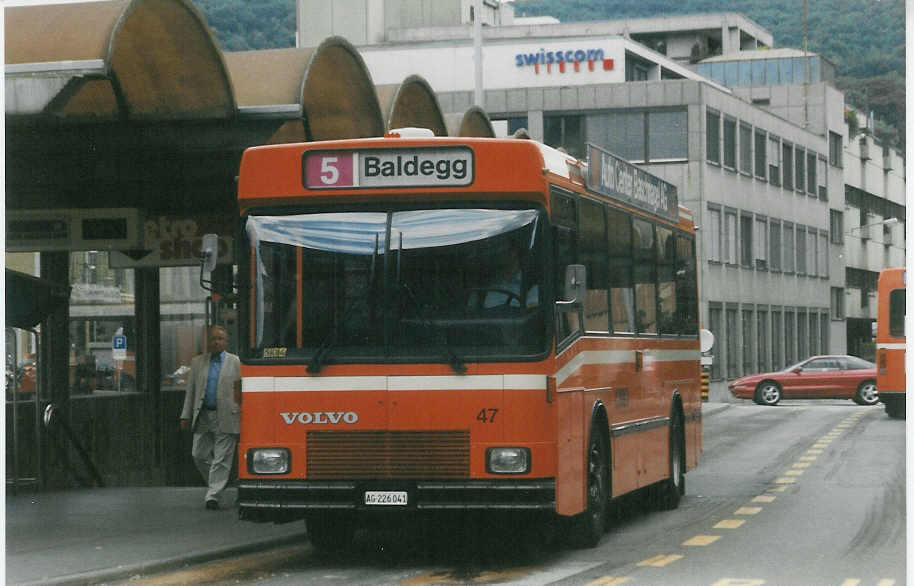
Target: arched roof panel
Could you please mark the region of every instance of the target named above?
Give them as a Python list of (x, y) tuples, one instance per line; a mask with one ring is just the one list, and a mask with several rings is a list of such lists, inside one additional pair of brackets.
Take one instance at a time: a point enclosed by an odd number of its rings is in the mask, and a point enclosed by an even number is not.
[(129, 2), (125, 0), (96, 2), (10, 7), (4, 10), (5, 64), (43, 63), (105, 59), (112, 30), (117, 20)]
[(459, 114), (447, 114), (446, 121), (449, 135), (463, 137), (478, 137), (491, 138), (495, 137), (494, 129), (488, 116), (484, 110), (477, 106), (471, 106), (463, 115)]
[(231, 52), (224, 53), (225, 60), (233, 82), (237, 103), (240, 108), (251, 107), (262, 107), (292, 104), (301, 105), (301, 91), (305, 70), (315, 51), (315, 48), (296, 48)]
[(112, 95), (116, 106), (116, 116), (122, 118), (173, 119), (228, 117), (235, 112), (234, 95), (222, 56), (203, 17), (189, 0), (117, 0), (111, 1), (16, 7), (5, 11), (5, 61), (8, 75), (34, 79), (35, 88), (48, 86), (40, 80), (51, 77), (71, 79), (58, 94), (42, 96), (48, 113), (69, 118), (112, 118)]
[(410, 127), (428, 128), (437, 136), (447, 136), (447, 128), (436, 95), (425, 79), (417, 75), (408, 76), (401, 84), (377, 86), (376, 90), (384, 119), (387, 129)]
[(355, 47), (341, 37), (330, 37), (318, 46), (307, 65), (302, 87), (301, 100), (309, 140), (321, 140), (383, 136), (385, 128), (375, 89), (368, 70)]

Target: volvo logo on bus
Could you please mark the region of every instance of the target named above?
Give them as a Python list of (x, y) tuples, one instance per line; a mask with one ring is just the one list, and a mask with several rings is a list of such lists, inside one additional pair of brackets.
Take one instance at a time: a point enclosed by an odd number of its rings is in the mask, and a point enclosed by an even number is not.
[(354, 424), (358, 422), (359, 418), (356, 412), (349, 411), (347, 412), (338, 411), (334, 412), (283, 412), (279, 414), (287, 425), (291, 425), (296, 422), (300, 424), (307, 425), (313, 424), (318, 425), (334, 425), (342, 423), (349, 424)]

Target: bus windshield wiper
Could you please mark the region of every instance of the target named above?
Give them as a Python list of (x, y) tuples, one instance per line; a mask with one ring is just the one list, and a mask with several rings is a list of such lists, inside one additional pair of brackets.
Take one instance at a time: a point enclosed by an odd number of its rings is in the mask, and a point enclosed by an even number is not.
[[(446, 330), (444, 333), (444, 342), (442, 346), (444, 356), (451, 367), (455, 372), (460, 375), (465, 374), (467, 369), (463, 360), (451, 349)], [(418, 300), (408, 285), (404, 282), (400, 282), (400, 289), (406, 291), (408, 297), (414, 306), (417, 314), (425, 327), (434, 334), (439, 328), (426, 317)]]

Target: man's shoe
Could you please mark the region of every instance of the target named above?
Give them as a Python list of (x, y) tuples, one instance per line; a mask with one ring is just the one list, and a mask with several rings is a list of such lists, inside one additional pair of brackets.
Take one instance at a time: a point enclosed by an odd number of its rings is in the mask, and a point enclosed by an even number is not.
[(219, 510), (220, 508), (218, 501), (214, 500), (210, 499), (212, 500), (206, 500), (205, 504), (205, 508), (208, 510)]

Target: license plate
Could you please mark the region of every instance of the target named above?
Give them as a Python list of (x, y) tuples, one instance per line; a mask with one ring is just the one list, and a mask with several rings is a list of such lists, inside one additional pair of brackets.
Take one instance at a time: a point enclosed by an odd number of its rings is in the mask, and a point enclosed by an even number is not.
[(366, 491), (364, 497), (364, 503), (367, 505), (384, 505), (403, 506), (407, 505), (407, 491)]

